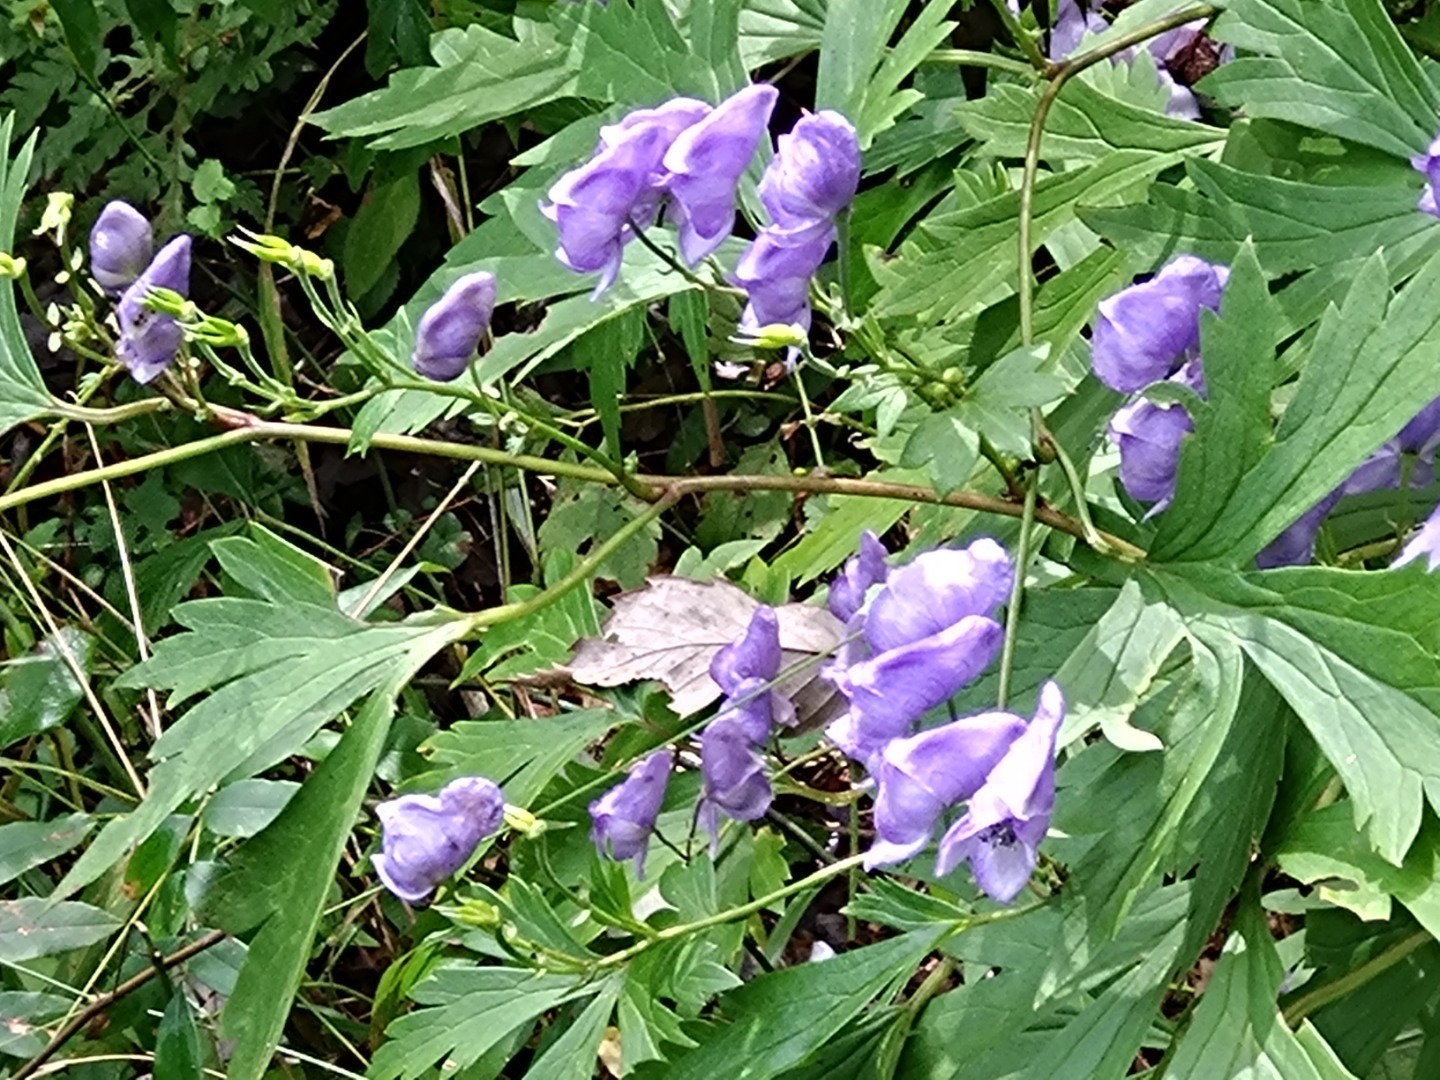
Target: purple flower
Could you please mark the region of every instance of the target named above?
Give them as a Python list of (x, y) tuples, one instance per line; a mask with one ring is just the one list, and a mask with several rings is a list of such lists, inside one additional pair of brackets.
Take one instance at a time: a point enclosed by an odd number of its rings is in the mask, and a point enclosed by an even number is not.
[(191, 254), (191, 238), (183, 234), (174, 238), (163, 247), (135, 281), (124, 291), (117, 305), (117, 316), (121, 331), (116, 353), (138, 383), (148, 383), (169, 365), (183, 340), (183, 331), (171, 316), (148, 309), (143, 303), (152, 288), (170, 289), (184, 296), (188, 295)]
[(499, 787), (484, 777), (462, 777), (446, 785), (435, 795), (408, 795), (379, 804), (376, 812), (383, 828), (382, 851), (371, 860), (384, 885), (404, 901), (421, 901), (468, 860), (480, 842), (498, 830), (504, 817), (504, 797)]
[(759, 195), (775, 227), (788, 235), (817, 229), (827, 234), (833, 218), (849, 205), (857, 190), (860, 174), (860, 149), (855, 128), (845, 117), (835, 111), (825, 110), (802, 118), (789, 133), (779, 136), (777, 152), (766, 169), (759, 186)]
[(1187, 255), (1171, 261), (1151, 280), (1127, 288), (1100, 302), (1093, 333), (1092, 366), (1101, 381), (1119, 391), (1131, 393), (1170, 376), (1199, 350), (1199, 315), (1201, 308), (1218, 309), (1229, 270)]
[(712, 836), (712, 852), (718, 843), (719, 813), (740, 821), (753, 821), (763, 816), (772, 801), (772, 790), (754, 741), (733, 714), (723, 713), (708, 724), (700, 736), (701, 750), (702, 795), (697, 813), (699, 824)]
[(835, 226), (823, 223), (822, 227), (801, 232), (792, 237), (772, 228), (765, 228), (747, 248), (737, 266), (733, 280), (747, 292), (748, 303), (741, 316), (740, 327), (752, 331), (775, 324), (796, 325), (808, 330), (811, 322), (809, 295), (809, 281), (823, 262), (836, 234)]
[(1108, 23), (1096, 12), (1082, 9), (1077, 0), (1059, 0), (1056, 10), (1055, 19), (1051, 29), (1048, 56), (1053, 61), (1060, 61), (1077, 49), (1086, 34), (1098, 34), (1106, 31)]
[(861, 610), (870, 587), (884, 581), (888, 573), (887, 552), (874, 532), (868, 529), (861, 534), (858, 554), (847, 560), (840, 575), (831, 583), (827, 599), (827, 607), (841, 622), (848, 623)]
[(92, 276), (110, 296), (116, 295), (134, 282), (150, 262), (153, 251), (153, 235), (150, 222), (135, 208), (122, 200), (113, 200), (104, 207), (90, 233), (89, 247)]
[(597, 297), (613, 283), (621, 265), (623, 245), (630, 236), (632, 216), (649, 205), (652, 179), (670, 141), (664, 125), (644, 124), (620, 131), (589, 163), (562, 176), (548, 191), (549, 204), (542, 204), (541, 211), (558, 226), (559, 242), (556, 257), (567, 266), (580, 273), (601, 272), (601, 276), (593, 295)]
[(1041, 689), (1035, 717), (1022, 734), (1014, 740), (971, 799), (965, 816), (953, 825), (940, 840), (936, 872), (943, 876), (968, 859), (978, 887), (1003, 904), (1012, 901), (1026, 885), (1038, 859), (1038, 847), (1047, 832), (1055, 794), (1054, 763), (1055, 743), (1066, 710), (1062, 694), (1055, 682), (1047, 682)]
[(467, 367), (490, 323), (496, 297), (496, 278), (485, 270), (460, 277), (446, 290), (442, 298), (425, 311), (418, 325), (411, 362), (415, 372), (429, 379), (448, 382), (458, 378)]
[(1006, 712), (991, 712), (958, 720), (913, 736), (891, 740), (877, 759), (874, 821), (877, 838), (866, 855), (865, 868), (899, 862), (916, 855), (928, 843), (936, 823), (947, 808), (973, 796), (1013, 742), (1027, 728), (1024, 720)]
[(589, 811), (592, 818), (592, 840), (601, 852), (618, 861), (634, 859), (637, 877), (643, 877), (645, 856), (663, 801), (673, 762), (672, 751), (662, 748), (630, 767), (627, 779), (590, 804)]
[(1003, 630), (990, 614), (1008, 597), (1014, 570), (1003, 548), (990, 539), (980, 539), (964, 550), (947, 549), (927, 552), (908, 565), (890, 571), (884, 588), (873, 599), (864, 617), (863, 645), (872, 655), (852, 662), (833, 665), (826, 673), (849, 701), (849, 713), (827, 729), (828, 737), (853, 757), (868, 762), (891, 739), (906, 734), (925, 711), (946, 701), (987, 667), (1001, 644)]
[(762, 605), (756, 609), (742, 638), (721, 648), (712, 659), (709, 674), (727, 696), (719, 715), (728, 715), (745, 731), (752, 742), (758, 745), (767, 740), (775, 724), (788, 727), (795, 723), (795, 707), (784, 695), (770, 689), (780, 671), (782, 659), (777, 615), (772, 608)]
[(1433, 456), (1435, 449), (1440, 443), (1440, 397), (1426, 405), (1398, 434), (1397, 439), (1403, 452)]
[(1408, 564), (1422, 557), (1425, 558), (1427, 572), (1433, 572), (1440, 564), (1440, 508), (1437, 508), (1407, 544), (1391, 565), (1397, 568)]
[(1288, 527), (1256, 556), (1256, 567), (1266, 569), (1307, 564), (1312, 560), (1319, 531), (1324, 519), (1339, 500), (1342, 490), (1336, 490), (1318, 503)]
[(685, 129), (697, 123), (711, 112), (711, 106), (697, 99), (682, 97), (672, 99), (655, 108), (633, 111), (614, 125), (601, 127), (597, 153), (633, 137), (636, 129), (657, 128), (662, 134), (663, 147), (647, 177), (646, 189), (631, 210), (630, 221), (643, 228), (654, 223), (666, 192), (666, 174), (662, 165), (663, 153)]
[(1174, 494), (1180, 449), (1184, 439), (1195, 428), (1185, 407), (1177, 403), (1160, 404), (1141, 397), (1118, 410), (1110, 421), (1109, 432), (1120, 453), (1120, 479), (1127, 493), (1137, 501), (1153, 503), (1150, 514), (1158, 513), (1168, 505)]
[(734, 223), (736, 187), (760, 144), (779, 93), (773, 86), (758, 84), (741, 89), (699, 121), (683, 131), (664, 154), (667, 190), (675, 201), (674, 210), (679, 227), (680, 254), (687, 264), (693, 265), (715, 250), (730, 233)]
[(1425, 177), (1425, 187), (1418, 203), (1418, 209), (1433, 216), (1440, 217), (1440, 205), (1437, 205), (1437, 194), (1440, 194), (1440, 136), (1436, 137), (1424, 154), (1411, 157), (1411, 165)]

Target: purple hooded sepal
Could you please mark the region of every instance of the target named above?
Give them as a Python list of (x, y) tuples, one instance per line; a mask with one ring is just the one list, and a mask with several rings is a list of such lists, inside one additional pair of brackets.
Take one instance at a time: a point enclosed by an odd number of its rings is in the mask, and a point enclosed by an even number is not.
[(802, 117), (790, 132), (779, 137), (777, 151), (766, 169), (759, 186), (759, 195), (775, 227), (785, 233), (795, 233), (825, 227), (850, 204), (857, 190), (860, 176), (860, 150), (856, 129), (844, 116), (830, 109)]
[(872, 601), (865, 620), (865, 639), (876, 653), (912, 644), (944, 630), (971, 616), (987, 616), (1008, 599), (1013, 582), (1014, 567), (1005, 549), (991, 538), (980, 538), (963, 549), (939, 549), (924, 553), (908, 564), (889, 571), (885, 586)]
[(815, 228), (790, 236), (775, 228), (764, 228), (742, 254), (733, 279), (747, 293), (747, 303), (740, 320), (740, 329), (754, 333), (764, 327), (776, 325), (797, 326), (808, 331), (812, 318), (809, 297), (810, 281), (823, 262), (836, 236), (835, 226), (822, 221)]
[(143, 272), (151, 260), (153, 251), (153, 232), (149, 220), (131, 205), (121, 200), (113, 200), (104, 207), (89, 235), (90, 273), (108, 295), (115, 296), (133, 283)]
[(876, 839), (865, 858), (865, 868), (904, 861), (919, 853), (929, 841), (938, 818), (947, 808), (973, 796), (1018, 736), (1026, 730), (1025, 720), (1005, 712), (992, 712), (958, 720), (910, 737), (892, 740), (876, 759), (877, 788), (874, 809)]
[(151, 289), (162, 288), (187, 296), (191, 263), (191, 238), (183, 234), (174, 238), (163, 247), (135, 281), (122, 294), (116, 309), (121, 332), (117, 347), (117, 355), (136, 381), (143, 384), (150, 382), (171, 364), (183, 339), (183, 332), (173, 317), (146, 308), (145, 301)]
[(728, 98), (699, 121), (682, 131), (664, 155), (663, 163), (668, 174), (664, 185), (674, 200), (674, 215), (679, 227), (679, 244), (682, 260), (692, 266), (717, 249), (730, 233), (734, 224), (736, 188), (766, 132), (768, 122), (779, 94), (773, 86), (758, 84), (746, 87)]
[(425, 378), (445, 382), (452, 381), (464, 373), (490, 323), (496, 298), (496, 278), (486, 270), (463, 275), (447, 289), (441, 298), (424, 312), (418, 325), (411, 361), (413, 369)]
[(484, 777), (462, 777), (446, 785), (435, 795), (408, 795), (382, 803), (375, 809), (382, 826), (382, 851), (371, 860), (384, 885), (399, 898), (413, 902), (423, 900), (443, 881), (467, 862), (481, 841), (497, 832), (504, 820), (504, 799), (500, 787)]
[(739, 692), (741, 683), (748, 679), (756, 679), (768, 682), (777, 678), (782, 660), (778, 618), (773, 608), (761, 604), (754, 612), (743, 635), (735, 641), (722, 647), (713, 657), (710, 666), (710, 676), (728, 696)]
[(1393, 568), (1399, 568), (1424, 557), (1427, 572), (1434, 572), (1440, 565), (1440, 508), (1437, 508), (1405, 546), (1400, 554), (1391, 564)]
[(1151, 280), (1127, 288), (1100, 302), (1093, 330), (1092, 365), (1098, 378), (1112, 388), (1128, 394), (1174, 374), (1199, 346), (1199, 314), (1202, 308), (1218, 310), (1229, 270), (1190, 256), (1182, 256), (1169, 263)]
[(618, 861), (634, 860), (636, 876), (643, 877), (645, 855), (662, 806), (673, 763), (673, 754), (668, 748), (651, 754), (631, 767), (626, 779), (588, 806), (592, 821), (591, 837), (600, 853)]
[(886, 562), (888, 553), (873, 531), (866, 529), (860, 536), (858, 553), (846, 562), (840, 575), (831, 583), (827, 598), (827, 605), (832, 614), (843, 623), (849, 623), (864, 605), (870, 587), (885, 581), (889, 571)]
[(721, 813), (735, 820), (754, 821), (763, 816), (772, 801), (772, 789), (757, 748), (742, 725), (732, 715), (722, 714), (707, 725), (700, 737), (701, 750), (702, 796), (697, 812), (699, 825), (711, 835), (712, 855), (718, 847), (719, 817)]
[(1120, 453), (1120, 480), (1127, 493), (1136, 501), (1154, 504), (1149, 514), (1157, 513), (1167, 507), (1174, 495), (1180, 451), (1184, 438), (1194, 430), (1194, 425), (1186, 409), (1178, 403), (1160, 404), (1145, 398), (1139, 398), (1114, 413), (1109, 425), (1109, 432)]
[(992, 898), (1007, 905), (1024, 889), (1038, 860), (1038, 847), (1047, 832), (1055, 794), (1055, 746), (1066, 709), (1062, 693), (1054, 682), (1046, 682), (1041, 689), (1035, 717), (1022, 733), (1014, 740), (971, 799), (965, 816), (953, 825), (940, 840), (936, 874), (947, 875), (962, 861), (969, 861), (977, 885)]

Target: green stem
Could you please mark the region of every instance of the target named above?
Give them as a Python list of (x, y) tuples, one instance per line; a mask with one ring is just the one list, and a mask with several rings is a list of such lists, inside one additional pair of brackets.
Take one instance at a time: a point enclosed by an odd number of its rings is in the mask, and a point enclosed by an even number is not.
[(946, 48), (932, 50), (921, 62), (927, 64), (950, 64), (985, 68), (1013, 73), (1022, 76), (1035, 77), (1039, 70), (1030, 64), (991, 53), (960, 49)]
[(815, 458), (817, 468), (822, 471), (825, 469), (824, 459), (816, 427), (816, 420), (804, 385), (800, 367), (797, 366), (793, 374), (810, 441)]
[(1032, 473), (1026, 491), (1016, 549), (1015, 568), (1007, 610), (997, 689), (997, 708), (1003, 710), (1008, 700), (1014, 657), (1015, 644), (1029, 558), (1029, 546), (1035, 518), (1039, 474)]
[(956, 969), (955, 959), (943, 954), (907, 1003), (894, 1028), (888, 1032), (882, 1045), (876, 1072), (878, 1076), (887, 1080), (895, 1075), (906, 1043), (916, 1021), (925, 1007), (943, 988)]
[(169, 410), (173, 405), (167, 398), (146, 398), (129, 404), (106, 408), (93, 408), (56, 401), (48, 410), (51, 414), (70, 420), (93, 424), (108, 424), (122, 422), (136, 417)]
[(991, 0), (991, 4), (1017, 46), (1025, 56), (1033, 70), (1040, 73), (1046, 73), (1051, 67), (1050, 62), (1041, 50), (1035, 38), (1024, 30), (1015, 14), (1009, 8), (1005, 0)]
[(1023, 500), (1026, 492), (1015, 471), (1000, 452), (984, 434), (979, 434), (979, 448), (981, 453), (996, 469), (1004, 480), (1008, 494), (1012, 499)]
[(1285, 1022), (1291, 1028), (1297, 1027), (1303, 1019), (1327, 1005), (1337, 1001), (1365, 985), (1400, 962), (1412, 953), (1435, 940), (1428, 931), (1420, 930), (1403, 939), (1340, 977), (1301, 996), (1284, 1009), (1282, 1015)]

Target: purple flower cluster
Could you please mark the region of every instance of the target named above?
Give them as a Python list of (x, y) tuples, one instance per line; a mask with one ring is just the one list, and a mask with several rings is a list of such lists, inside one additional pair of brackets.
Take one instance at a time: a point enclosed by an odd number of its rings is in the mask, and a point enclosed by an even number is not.
[(446, 785), (435, 795), (408, 795), (381, 803), (375, 810), (382, 826), (382, 851), (371, 859), (385, 887), (402, 899), (413, 902), (423, 900), (444, 880), (466, 863), (480, 842), (497, 832), (504, 818), (505, 804), (500, 787), (484, 777), (462, 777)]
[[(1200, 311), (1218, 309), (1229, 270), (1186, 255), (1167, 264), (1150, 280), (1127, 288), (1099, 303), (1092, 336), (1092, 368), (1103, 383), (1120, 392), (1134, 393), (1160, 382), (1174, 382), (1204, 397), (1205, 387), (1200, 351)], [(1120, 479), (1127, 492), (1136, 500), (1152, 504), (1151, 515), (1165, 509), (1173, 495), (1181, 445), (1194, 426), (1182, 403), (1154, 401), (1141, 393), (1120, 409), (1110, 421), (1109, 432), (1121, 455)]]
[(911, 859), (927, 846), (942, 816), (951, 808), (968, 802), (968, 812), (946, 831), (940, 842), (937, 870), (942, 876), (967, 860), (980, 888), (1006, 904), (1021, 891), (1034, 868), (1053, 804), (1055, 742), (1064, 713), (1063, 697), (1052, 682), (1042, 688), (1037, 714), (1031, 722), (1006, 712), (987, 712), (914, 733), (923, 714), (948, 700), (992, 662), (1004, 634), (993, 614), (1009, 595), (1015, 571), (1006, 552), (991, 539), (977, 540), (967, 548), (931, 550), (901, 568), (888, 569), (879, 539), (868, 533), (831, 588), (830, 611), (845, 622), (854, 642), (826, 673), (849, 702), (849, 713), (826, 729), (832, 742), (864, 764), (875, 784), (874, 819), (876, 838), (864, 861), (869, 868)]

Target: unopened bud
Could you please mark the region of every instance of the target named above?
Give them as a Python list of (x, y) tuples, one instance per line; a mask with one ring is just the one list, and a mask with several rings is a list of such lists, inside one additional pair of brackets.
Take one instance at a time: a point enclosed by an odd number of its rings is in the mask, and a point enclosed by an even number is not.
[(249, 345), (249, 335), (243, 326), (211, 315), (201, 315), (197, 320), (187, 320), (182, 324), (188, 338), (202, 343), (214, 348), (240, 348)]
[(17, 280), (26, 273), (27, 262), (25, 258), (20, 256), (14, 256), (0, 251), (0, 278)]
[(762, 349), (801, 349), (808, 343), (808, 335), (804, 327), (797, 324), (776, 323), (760, 327), (752, 331), (742, 329), (732, 340), (736, 343)]
[(40, 222), (33, 235), (41, 235), (54, 231), (57, 243), (63, 244), (72, 215), (74, 200), (73, 194), (66, 192), (50, 192)]
[(249, 238), (230, 237), (231, 242), (262, 261), (284, 266), (294, 272), (323, 281), (334, 278), (334, 265), (332, 261), (293, 244), (281, 237), (269, 234), (260, 234), (241, 229)]
[(504, 820), (508, 828), (528, 839), (535, 839), (545, 831), (547, 827), (545, 822), (537, 818), (527, 810), (507, 803), (504, 808)]
[(501, 909), (490, 903), (476, 898), (468, 897), (460, 900), (451, 910), (456, 921), (463, 925), (491, 931), (497, 930), (502, 924)]

